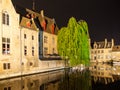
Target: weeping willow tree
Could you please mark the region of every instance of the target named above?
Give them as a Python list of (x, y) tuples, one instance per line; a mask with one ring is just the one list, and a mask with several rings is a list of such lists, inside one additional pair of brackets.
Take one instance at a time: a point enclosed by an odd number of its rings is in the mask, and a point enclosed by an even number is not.
[(87, 23), (83, 20), (82, 20), (78, 22), (76, 20), (74, 17), (71, 17), (69, 20), (67, 27), (63, 27), (59, 30), (58, 35), (58, 51), (59, 53), (62, 57), (64, 59), (68, 58), (71, 66), (74, 66), (80, 64), (88, 65), (89, 63), (89, 55), (90, 57), (89, 52), (89, 36)]

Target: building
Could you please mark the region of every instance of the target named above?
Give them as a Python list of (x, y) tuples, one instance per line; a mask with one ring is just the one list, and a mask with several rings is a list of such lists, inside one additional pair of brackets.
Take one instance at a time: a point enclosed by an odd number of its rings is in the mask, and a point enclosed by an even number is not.
[[(4, 74), (8, 75), (7, 74), (12, 72), (12, 68), (16, 72), (20, 71), (20, 66), (19, 68), (20, 64), (20, 37), (19, 22), (19, 14), (17, 14), (12, 4), (11, 0), (0, 0), (0, 75), (4, 75)], [(17, 62), (19, 63), (16, 63)]]
[(113, 45), (112, 52), (112, 60), (116, 62), (116, 61), (119, 62), (120, 62), (120, 45), (115, 45), (114, 47)]
[(45, 71), (53, 70), (57, 69), (64, 68), (64, 63), (58, 55), (57, 48), (57, 35), (58, 29), (57, 24), (56, 24), (54, 19), (49, 18), (45, 16), (42, 10), (41, 13), (38, 13), (34, 11), (28, 9), (24, 9), (15, 5), (14, 4), (11, 0), (0, 0), (0, 79), (2, 78), (6, 78), (16, 76), (25, 75), (33, 73), (37, 73)]
[(105, 41), (98, 42), (94, 42), (91, 48), (91, 62), (106, 62), (112, 60), (112, 51), (114, 44), (114, 39), (111, 39), (110, 43), (109, 41), (106, 40), (108, 39), (105, 39)]

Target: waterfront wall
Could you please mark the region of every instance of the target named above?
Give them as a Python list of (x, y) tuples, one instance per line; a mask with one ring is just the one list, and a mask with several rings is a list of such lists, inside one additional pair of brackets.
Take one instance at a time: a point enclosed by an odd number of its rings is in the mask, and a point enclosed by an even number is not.
[(15, 67), (17, 68), (12, 68), (7, 70), (1, 69), (0, 72), (0, 79), (12, 78), (15, 77), (28, 75), (40, 73), (54, 71), (55, 70), (64, 69), (65, 68), (65, 64), (63, 63), (66, 63), (62, 60), (57, 60), (59, 61), (53, 60), (51, 61), (39, 61), (39, 65), (35, 67), (33, 65), (29, 66), (25, 66), (24, 64), (21, 64), (21, 67), (17, 66)]
[(42, 86), (43, 88), (44, 86), (49, 88), (49, 90), (58, 90), (54, 88), (58, 88), (58, 85), (60, 81), (64, 74), (64, 71), (62, 70), (57, 70), (59, 71), (50, 72), (39, 74), (32, 75), (21, 77), (4, 80), (1, 80), (0, 83), (0, 90), (5, 90), (5, 88), (9, 88), (11, 90), (41, 90)]

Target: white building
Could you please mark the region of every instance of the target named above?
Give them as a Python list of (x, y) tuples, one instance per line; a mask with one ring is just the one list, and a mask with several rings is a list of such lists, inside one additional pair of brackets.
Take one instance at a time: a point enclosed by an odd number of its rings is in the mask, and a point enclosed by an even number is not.
[(106, 62), (112, 60), (112, 49), (114, 45), (114, 39), (111, 39), (111, 40), (109, 43), (106, 38), (105, 41), (98, 42), (94, 42), (93, 46), (91, 48), (91, 62)]

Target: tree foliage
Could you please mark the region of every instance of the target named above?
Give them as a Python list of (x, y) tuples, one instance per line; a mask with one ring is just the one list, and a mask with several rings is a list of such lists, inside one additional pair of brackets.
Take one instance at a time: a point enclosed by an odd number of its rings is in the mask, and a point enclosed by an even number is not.
[(67, 27), (63, 27), (59, 30), (58, 35), (58, 51), (59, 53), (62, 57), (64, 59), (68, 58), (71, 66), (74, 66), (80, 64), (88, 65), (89, 63), (89, 55), (90, 57), (89, 52), (89, 36), (87, 23), (83, 20), (80, 20), (78, 23), (74, 17), (71, 17), (69, 20)]

